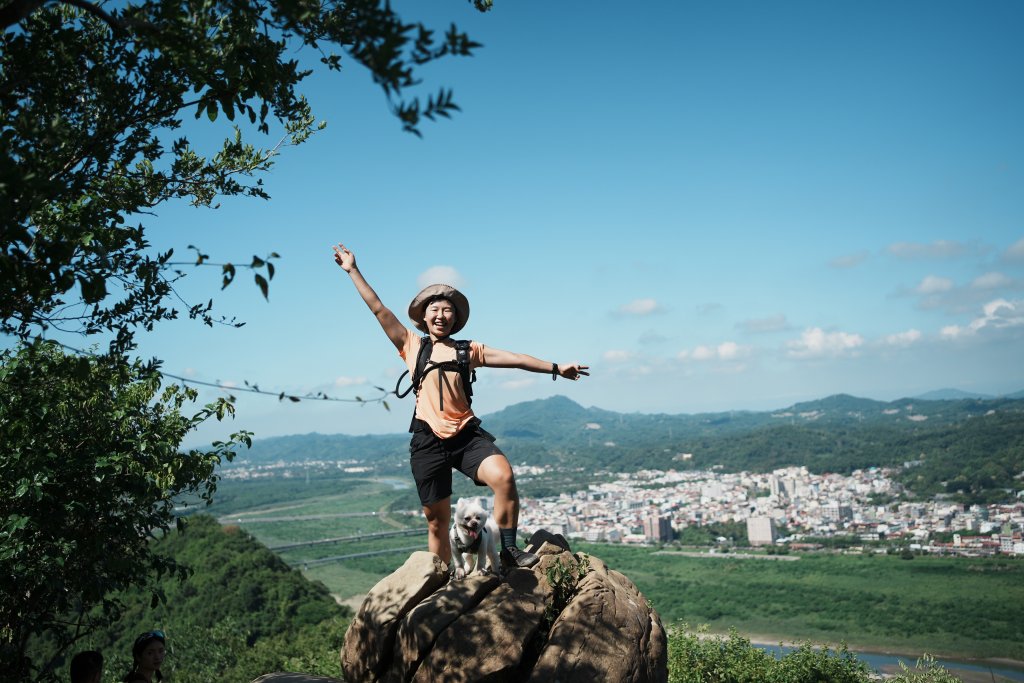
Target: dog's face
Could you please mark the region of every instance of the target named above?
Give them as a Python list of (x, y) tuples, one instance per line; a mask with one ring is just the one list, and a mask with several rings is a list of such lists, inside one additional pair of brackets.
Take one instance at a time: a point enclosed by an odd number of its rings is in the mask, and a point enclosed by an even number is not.
[(488, 511), (482, 507), (477, 499), (467, 499), (463, 498), (458, 501), (454, 515), (456, 528), (466, 537), (474, 540), (483, 530), (488, 518)]

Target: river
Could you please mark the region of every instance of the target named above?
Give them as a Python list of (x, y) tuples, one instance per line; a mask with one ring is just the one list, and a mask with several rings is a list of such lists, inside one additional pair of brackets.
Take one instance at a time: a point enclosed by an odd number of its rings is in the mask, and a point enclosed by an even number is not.
[[(1024, 682), (1024, 669), (1001, 663), (981, 663), (977, 660), (961, 660), (945, 658), (936, 658), (935, 662), (955, 675), (960, 675), (961, 672), (976, 672), (980, 674), (990, 674), (1000, 677), (1004, 680)], [(917, 661), (915, 657), (904, 655), (894, 655), (865, 652), (853, 652), (860, 661), (862, 661), (875, 671), (881, 673), (893, 673), (897, 671), (901, 661), (912, 669)], [(777, 657), (787, 654), (797, 648), (786, 646), (755, 644), (758, 648), (771, 653)], [(975, 680), (989, 680), (987, 676), (983, 679), (971, 678)]]

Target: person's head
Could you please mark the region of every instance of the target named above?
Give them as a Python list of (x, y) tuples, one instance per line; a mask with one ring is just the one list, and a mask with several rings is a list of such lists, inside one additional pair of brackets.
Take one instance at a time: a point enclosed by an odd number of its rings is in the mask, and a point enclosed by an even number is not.
[(408, 314), (418, 329), (436, 338), (443, 338), (456, 333), (464, 327), (469, 318), (469, 304), (467, 298), (455, 288), (445, 284), (437, 284), (424, 288), (410, 303)]
[(100, 652), (92, 650), (77, 653), (71, 660), (70, 669), (70, 675), (71, 683), (99, 683), (103, 672), (103, 658)]
[(165, 657), (165, 636), (162, 630), (152, 630), (139, 635), (132, 646), (133, 670), (144, 673), (151, 681), (155, 678), (159, 681), (162, 677), (159, 671)]

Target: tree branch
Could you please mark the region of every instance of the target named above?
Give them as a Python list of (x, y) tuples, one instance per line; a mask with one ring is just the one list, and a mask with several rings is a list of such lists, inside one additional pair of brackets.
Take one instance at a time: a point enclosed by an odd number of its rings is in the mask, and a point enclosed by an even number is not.
[(44, 4), (47, 0), (17, 0), (0, 8), (0, 28), (5, 30), (10, 27), (18, 23)]
[(61, 0), (63, 4), (71, 5), (91, 14), (99, 19), (116, 31), (121, 32), (125, 31), (127, 27), (125, 23), (107, 12), (101, 8), (91, 3), (84, 0)]

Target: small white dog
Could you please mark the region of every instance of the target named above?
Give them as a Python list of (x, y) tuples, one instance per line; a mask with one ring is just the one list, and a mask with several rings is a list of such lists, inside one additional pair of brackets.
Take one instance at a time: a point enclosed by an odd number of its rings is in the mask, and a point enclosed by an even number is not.
[(497, 548), (499, 535), (498, 526), (477, 498), (460, 498), (456, 506), (450, 536), (454, 578), (461, 579), (474, 571), (497, 573), (499, 569)]

